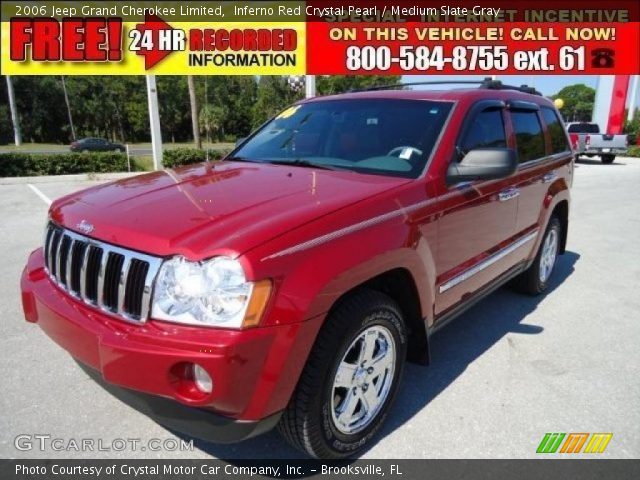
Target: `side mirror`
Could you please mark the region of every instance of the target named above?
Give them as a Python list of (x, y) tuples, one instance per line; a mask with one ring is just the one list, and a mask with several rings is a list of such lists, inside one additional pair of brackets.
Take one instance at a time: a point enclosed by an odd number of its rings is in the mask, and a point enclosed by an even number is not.
[(517, 171), (518, 161), (515, 152), (511, 149), (477, 149), (469, 151), (460, 162), (451, 162), (447, 171), (446, 181), (450, 185), (465, 181), (498, 179), (508, 177)]
[(248, 137), (240, 137), (236, 139), (235, 143), (235, 147), (239, 147), (247, 138)]

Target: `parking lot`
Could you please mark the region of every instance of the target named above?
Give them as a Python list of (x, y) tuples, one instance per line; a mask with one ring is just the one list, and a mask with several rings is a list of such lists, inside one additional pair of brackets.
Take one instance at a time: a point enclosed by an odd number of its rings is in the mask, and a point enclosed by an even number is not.
[[(535, 458), (537, 446), (547, 432), (613, 432), (613, 436), (602, 458), (639, 458), (640, 447), (640, 159), (618, 158), (613, 165), (603, 165), (596, 159), (577, 163), (567, 253), (559, 260), (549, 293), (536, 299), (502, 289), (480, 303), (433, 337), (431, 367), (408, 366), (397, 402), (376, 444), (363, 457), (368, 458)], [(43, 434), (65, 440), (95, 439), (111, 446), (114, 439), (141, 439), (143, 449), (148, 439), (173, 439), (176, 435), (120, 402), (90, 380), (68, 355), (35, 326), (24, 321), (20, 304), (19, 277), (29, 252), (40, 245), (49, 201), (67, 193), (108, 180), (81, 178), (0, 179), (0, 253), (5, 272), (0, 278), (0, 350), (4, 383), (0, 400), (0, 457), (28, 458), (301, 458), (274, 432), (234, 445), (214, 445), (196, 441), (193, 452), (160, 450), (88, 451), (16, 450), (13, 439), (20, 434)]]

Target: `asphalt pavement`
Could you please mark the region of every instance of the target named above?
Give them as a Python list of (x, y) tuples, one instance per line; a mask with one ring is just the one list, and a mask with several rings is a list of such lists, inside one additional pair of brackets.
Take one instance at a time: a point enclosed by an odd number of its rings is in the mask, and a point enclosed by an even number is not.
[[(363, 458), (535, 458), (537, 446), (547, 432), (610, 432), (614, 434), (602, 458), (638, 458), (640, 454), (640, 347), (640, 159), (618, 158), (613, 165), (602, 165), (597, 159), (580, 162), (576, 168), (567, 252), (559, 261), (548, 294), (534, 299), (502, 289), (481, 302), (432, 338), (432, 364), (428, 367), (408, 365), (397, 401), (380, 437)], [(0, 400), (0, 458), (301, 458), (274, 432), (234, 445), (217, 445), (195, 441), (193, 451), (174, 451), (174, 440), (185, 440), (121, 403), (88, 378), (72, 359), (37, 327), (24, 321), (20, 304), (19, 277), (29, 252), (41, 244), (48, 200), (108, 180), (110, 175), (91, 180), (84, 176), (58, 178), (0, 179), (0, 256), (5, 272), (0, 278), (0, 354), (4, 383)], [(77, 452), (72, 443), (91, 438), (108, 450)], [(139, 439), (136, 449), (115, 450), (115, 439)], [(56, 451), (50, 447), (42, 452), (35, 434), (58, 440)], [(156, 438), (163, 449), (151, 449), (148, 440)]]

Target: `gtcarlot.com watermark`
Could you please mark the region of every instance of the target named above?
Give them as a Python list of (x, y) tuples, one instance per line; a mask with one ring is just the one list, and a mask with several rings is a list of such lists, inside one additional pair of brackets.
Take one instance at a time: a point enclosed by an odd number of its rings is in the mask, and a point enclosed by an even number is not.
[(107, 440), (99, 438), (66, 438), (56, 437), (49, 434), (20, 434), (14, 438), (14, 446), (18, 451), (65, 452), (107, 452), (138, 451), (168, 451), (173, 452), (194, 451), (193, 439), (186, 441), (181, 439), (169, 438), (154, 438), (146, 439), (122, 437)]

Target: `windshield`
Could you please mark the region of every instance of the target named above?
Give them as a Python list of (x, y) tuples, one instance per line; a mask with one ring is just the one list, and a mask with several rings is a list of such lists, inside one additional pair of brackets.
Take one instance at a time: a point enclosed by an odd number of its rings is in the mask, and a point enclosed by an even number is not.
[(348, 170), (366, 173), (417, 178), (423, 170), (452, 106), (451, 102), (439, 102), (416, 100), (373, 99), (354, 100), (327, 100), (292, 106), (281, 113), (266, 125), (230, 157), (234, 158), (283, 164), (288, 162), (299, 166)]

